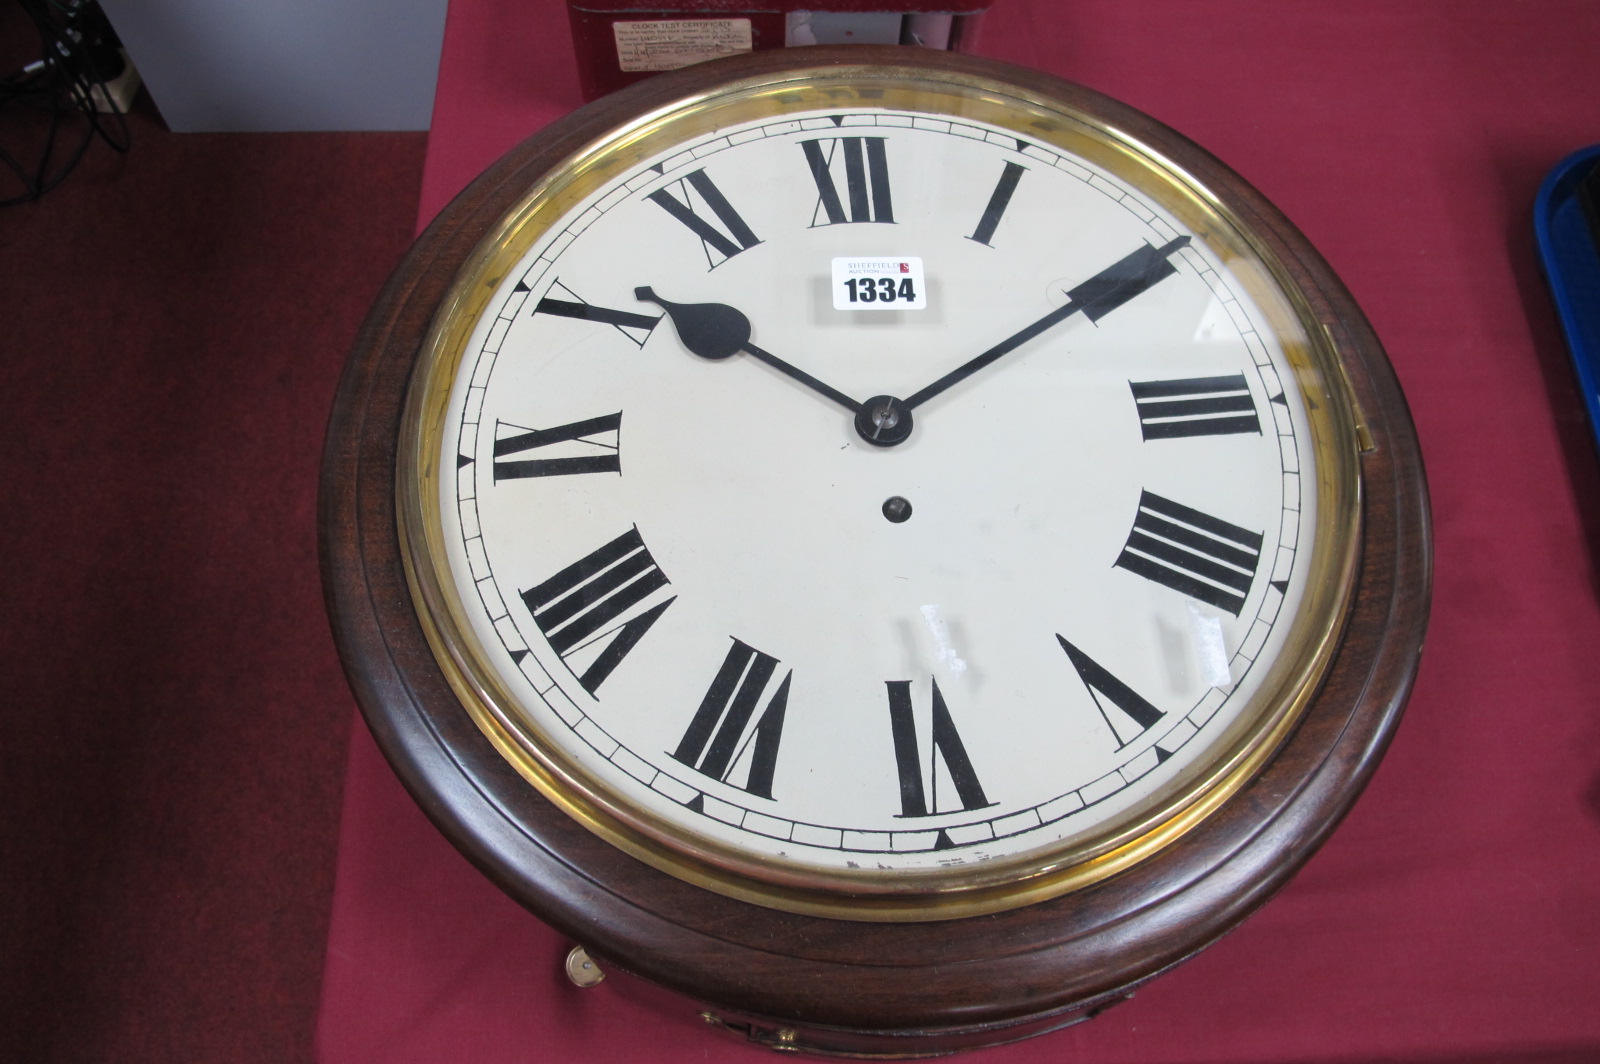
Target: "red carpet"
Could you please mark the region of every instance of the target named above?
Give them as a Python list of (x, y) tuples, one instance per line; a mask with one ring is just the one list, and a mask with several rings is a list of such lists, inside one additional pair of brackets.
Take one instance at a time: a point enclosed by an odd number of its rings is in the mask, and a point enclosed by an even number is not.
[(324, 621), (316, 562), (315, 491), (323, 428), (338, 373), (363, 312), (413, 234), (425, 134), (169, 135), (145, 105), (133, 122), (133, 151), (123, 158), (97, 142), (67, 181), (36, 203), (0, 210), (0, 499), (0, 540), (6, 550), (0, 725), (0, 1059), (11, 1061), (288, 1061), (309, 1059), (333, 876), (340, 792), (352, 705)]

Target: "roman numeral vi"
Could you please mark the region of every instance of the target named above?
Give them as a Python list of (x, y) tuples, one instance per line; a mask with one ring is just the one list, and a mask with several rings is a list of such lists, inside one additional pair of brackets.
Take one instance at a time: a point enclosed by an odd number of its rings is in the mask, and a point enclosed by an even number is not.
[(942, 760), (954, 787), (962, 810), (972, 810), (990, 805), (979, 781), (935, 679), (932, 683), (932, 704), (928, 785), (924, 786), (924, 776), (910, 690), (912, 681), (887, 681), (887, 686), (892, 735), (898, 775), (902, 809), (901, 816), (914, 817), (933, 815), (946, 810), (939, 810), (937, 787), (937, 761)]

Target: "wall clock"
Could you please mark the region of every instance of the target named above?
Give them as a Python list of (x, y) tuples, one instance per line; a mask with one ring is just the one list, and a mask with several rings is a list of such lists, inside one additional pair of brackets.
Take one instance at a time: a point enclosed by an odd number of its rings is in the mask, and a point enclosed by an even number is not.
[(687, 69), (602, 100), (547, 128), (497, 163), (441, 214), (401, 265), (364, 326), (337, 400), (324, 472), (324, 569), (330, 609), (347, 671), (372, 730), (408, 788), (445, 834), (508, 893), (611, 964), (691, 996), (717, 1022), (774, 1046), (877, 1055), (933, 1052), (1009, 1041), (1087, 1016), (1220, 936), (1281, 886), (1331, 830), (1369, 777), (1399, 717), (1423, 641), (1430, 563), (1425, 485), (1409, 415), (1380, 346), (1353, 301), (1303, 236), (1230, 170), (1154, 120), (1081, 87), (974, 57), (859, 47), (761, 53)]

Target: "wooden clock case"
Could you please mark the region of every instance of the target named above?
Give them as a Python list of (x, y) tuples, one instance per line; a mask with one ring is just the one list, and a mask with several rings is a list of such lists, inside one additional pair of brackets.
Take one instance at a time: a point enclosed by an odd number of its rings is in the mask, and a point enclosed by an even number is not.
[(457, 701), (419, 625), (402, 562), (396, 515), (397, 444), (408, 385), (436, 308), (472, 250), (537, 176), (623, 120), (722, 80), (788, 69), (795, 50), (758, 53), (667, 74), (589, 105), (529, 138), (479, 177), (438, 216), (398, 267), (361, 330), (338, 393), (324, 454), (320, 522), (324, 591), (343, 665), (373, 735), (415, 800), (451, 842), (508, 894), (587, 949), (601, 965), (626, 970), (693, 999), (713, 1021), (775, 1047), (854, 1055), (922, 1055), (1013, 1041), (1085, 1018), (1218, 939), (1282, 887), (1331, 832), (1363, 788), (1392, 736), (1417, 668), (1428, 611), (1431, 553), (1426, 486), (1411, 417), (1382, 347), (1349, 293), (1303, 236), (1239, 176), (1178, 134), (1131, 108), (1053, 77), (967, 56), (905, 48), (806, 49), (808, 65), (905, 64), (998, 77), (1065, 101), (1130, 133), (1214, 190), (1285, 266), (1339, 350), (1359, 415), (1362, 514), (1357, 584), (1337, 655), (1298, 727), (1260, 774), (1206, 820), (1152, 858), (1107, 880), (1047, 901), (989, 915), (934, 922), (871, 923), (782, 912), (712, 893), (656, 870), (611, 846), (549, 803), (500, 756)]

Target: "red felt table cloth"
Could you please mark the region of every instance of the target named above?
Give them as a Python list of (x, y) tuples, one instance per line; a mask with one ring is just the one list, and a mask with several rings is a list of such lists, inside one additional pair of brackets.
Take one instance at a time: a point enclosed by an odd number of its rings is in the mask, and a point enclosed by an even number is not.
[[(1290, 886), (1232, 936), (1094, 1021), (1034, 1042), (981, 1053), (982, 1061), (1080, 1060), (1102, 1062), (1600, 1061), (1600, 616), (1595, 569), (1600, 472), (1535, 255), (1529, 217), (1540, 177), (1566, 153), (1600, 141), (1600, 5), (1589, 2), (1262, 3), (1207, 0), (995, 0), (976, 51), (1079, 81), (1149, 112), (1217, 153), (1283, 208), (1342, 274), (1383, 338), (1413, 407), (1426, 458), (1436, 525), (1435, 602), (1424, 664), (1406, 719), (1372, 786), (1338, 833)], [(580, 992), (561, 974), (568, 943), (497, 892), (421, 816), (359, 726), (351, 753), (319, 1035), (323, 1063), (755, 1060), (759, 1051), (706, 1030), (692, 1009), (622, 978)], [(450, 10), (423, 193), (421, 223), (510, 145), (580, 104), (564, 9), (558, 0), (456, 0)]]

